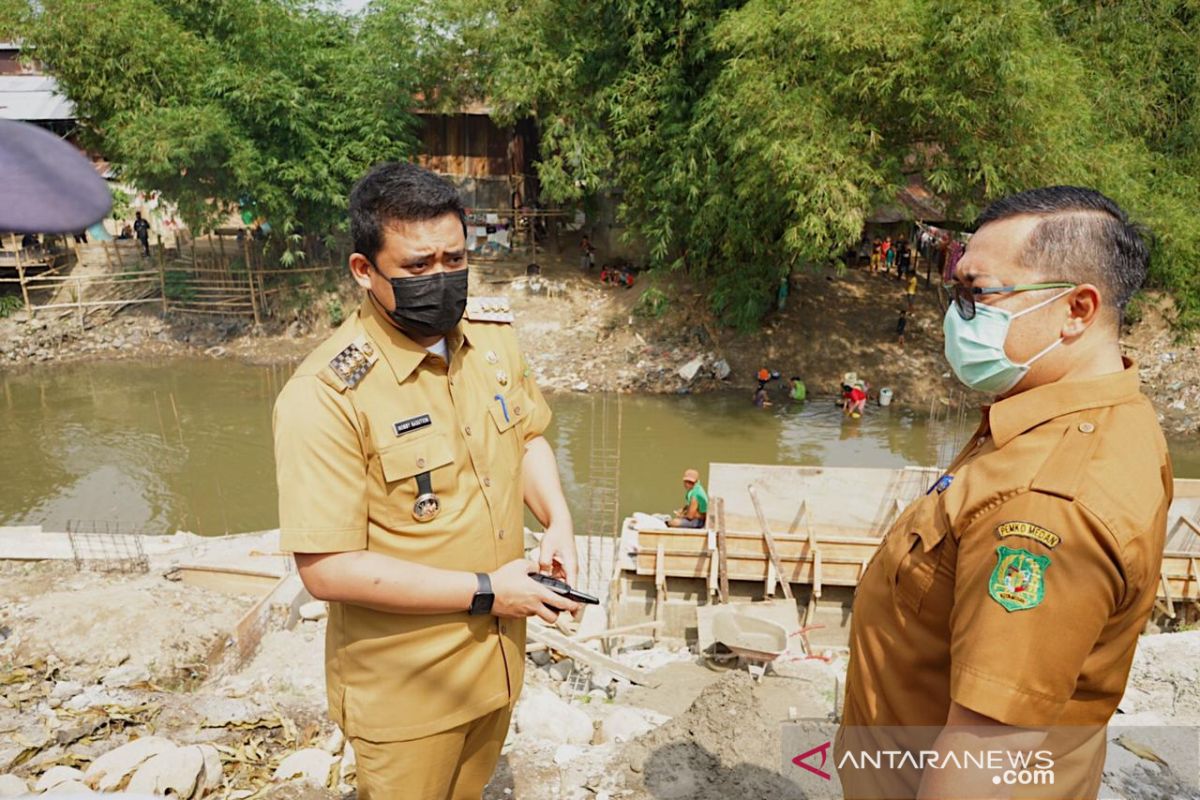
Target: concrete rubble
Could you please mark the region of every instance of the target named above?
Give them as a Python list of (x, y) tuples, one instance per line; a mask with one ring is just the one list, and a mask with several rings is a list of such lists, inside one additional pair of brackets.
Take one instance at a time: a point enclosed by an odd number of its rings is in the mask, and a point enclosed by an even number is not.
[[(353, 796), (357, 766), (352, 745), (325, 715), (323, 641), (328, 607), (320, 601), (296, 604), (292, 622), (266, 631), (245, 663), (220, 661), (182, 682), (172, 652), (191, 658), (207, 649), (178, 648), (173, 640), (89, 639), (87, 648), (59, 638), (53, 648), (40, 647), (41, 619), (25, 625), (27, 609), (45, 607), (47, 595), (61, 596), (64, 585), (94, 605), (104, 592), (150, 607), (114, 624), (143, 624), (167, 631), (178, 615), (205, 615), (232, 602), (229, 596), (163, 580), (161, 570), (144, 576), (82, 576), (60, 564), (13, 566), (0, 561), (0, 578), (10, 590), (0, 597), (0, 623), (13, 629), (0, 650), (0, 798), (66, 792), (132, 792), (181, 798), (299, 798), (321, 800)], [(563, 620), (553, 629), (531, 620), (525, 683), (497, 774), (484, 800), (568, 800), (798, 796), (779, 774), (780, 723), (790, 719), (829, 720), (845, 677), (846, 649), (822, 645), (818, 660), (788, 652), (758, 682), (737, 664), (708, 662), (691, 643), (634, 632), (602, 637), (608, 626), (601, 607), (589, 607), (580, 622)], [(1155, 733), (1172, 724), (1200, 724), (1200, 630), (1142, 636), (1121, 710), (1111, 727), (1105, 798), (1190, 797), (1159, 761), (1176, 762), (1178, 741)], [(155, 569), (186, 560), (238, 560), (226, 542), (203, 553), (156, 557)], [(52, 620), (55, 636), (81, 635)], [(271, 553), (270, 540), (254, 539), (253, 549)], [(229, 626), (240, 614), (217, 617)], [(254, 600), (233, 601), (236, 611)]]

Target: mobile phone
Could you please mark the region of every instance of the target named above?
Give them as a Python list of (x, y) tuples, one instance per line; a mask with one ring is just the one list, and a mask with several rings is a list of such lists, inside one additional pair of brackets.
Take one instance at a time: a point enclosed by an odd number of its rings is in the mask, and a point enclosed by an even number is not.
[(541, 573), (531, 573), (529, 577), (549, 588), (556, 593), (576, 602), (588, 604), (599, 604), (599, 599), (591, 595), (572, 588), (565, 582)]

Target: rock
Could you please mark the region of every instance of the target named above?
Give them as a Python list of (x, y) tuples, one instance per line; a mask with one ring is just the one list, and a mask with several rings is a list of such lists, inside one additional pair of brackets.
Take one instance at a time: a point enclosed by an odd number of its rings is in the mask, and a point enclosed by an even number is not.
[(648, 711), (626, 706), (617, 706), (605, 719), (601, 721), (597, 738), (597, 743), (621, 742), (628, 742), (655, 728), (662, 720), (652, 719)]
[(50, 700), (62, 703), (81, 693), (84, 687), (81, 683), (74, 681), (61, 681), (56, 683), (49, 696)]
[(516, 728), (522, 734), (534, 738), (563, 743), (585, 745), (591, 742), (594, 729), (591, 719), (581, 710), (544, 689), (533, 690), (530, 686), (516, 708)]
[(137, 739), (104, 754), (94, 761), (84, 773), (84, 780), (90, 787), (104, 791), (112, 791), (129, 775), (151, 757), (177, 749), (175, 744), (161, 737), (149, 736)]
[(300, 606), (298, 613), (301, 619), (309, 621), (316, 621), (325, 618), (328, 613), (328, 608), (326, 602), (319, 600), (314, 600)]
[(279, 781), (285, 781), (298, 778), (322, 787), (328, 786), (330, 769), (336, 759), (326, 751), (318, 748), (307, 748), (291, 754), (282, 760), (274, 775), (274, 780)]
[(574, 669), (574, 664), (572, 660), (567, 658), (550, 665), (549, 670), (550, 675), (557, 681), (564, 681), (570, 676)]
[(223, 766), (219, 753), (216, 748), (208, 744), (198, 745), (203, 761), (203, 770), (197, 782), (196, 797), (203, 797), (206, 793), (213, 792), (221, 788), (223, 780)]
[(340, 728), (335, 728), (326, 740), (322, 747), (325, 751), (335, 755), (339, 754), (342, 750), (346, 742), (344, 734)]
[(339, 782), (343, 784), (347, 783), (356, 776), (356, 754), (351, 743), (347, 742), (344, 748), (342, 758), (339, 767)]
[(575, 760), (584, 753), (584, 748), (578, 745), (568, 744), (564, 744), (556, 748), (553, 758), (555, 764), (559, 766), (565, 766)]
[(678, 375), (685, 381), (690, 382), (694, 380), (703, 365), (704, 361), (703, 357), (695, 357), (679, 368)]
[(28, 786), (25, 781), (17, 776), (9, 774), (4, 774), (0, 776), (0, 798), (8, 798), (21, 797), (29, 793)]
[(68, 794), (75, 799), (81, 795), (89, 795), (94, 794), (85, 783), (74, 780), (69, 780), (59, 784), (45, 793), (47, 795)]
[(157, 754), (146, 760), (137, 770), (128, 784), (128, 790), (133, 793), (158, 794), (166, 795), (170, 793), (177, 797), (190, 798), (194, 793), (197, 783), (205, 769), (205, 759), (200, 747), (192, 745)]
[(69, 781), (82, 782), (83, 773), (76, 768), (60, 765), (52, 767), (42, 774), (35, 785), (35, 792), (40, 793), (47, 792), (61, 784)]
[(713, 364), (713, 374), (716, 379), (721, 380), (728, 378), (731, 373), (731, 367), (725, 359), (720, 359)]
[(303, 333), (303, 325), (299, 320), (295, 320), (286, 328), (286, 336), (290, 338), (299, 338)]
[(535, 651), (529, 654), (530, 660), (536, 665), (540, 667), (548, 665), (552, 659), (551, 653), (548, 650), (544, 649)]
[(101, 682), (105, 686), (111, 688), (125, 688), (136, 684), (148, 682), (150, 678), (149, 672), (144, 666), (127, 663), (114, 668), (104, 675)]

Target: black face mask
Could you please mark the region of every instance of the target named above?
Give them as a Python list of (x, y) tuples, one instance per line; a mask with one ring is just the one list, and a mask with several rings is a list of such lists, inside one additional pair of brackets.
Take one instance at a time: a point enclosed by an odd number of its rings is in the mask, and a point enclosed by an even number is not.
[(393, 323), (405, 333), (421, 337), (444, 336), (456, 326), (465, 312), (468, 292), (468, 272), (466, 268), (447, 272), (441, 272), (425, 276), (398, 278), (383, 276), (391, 283), (395, 304), (394, 310), (387, 312)]

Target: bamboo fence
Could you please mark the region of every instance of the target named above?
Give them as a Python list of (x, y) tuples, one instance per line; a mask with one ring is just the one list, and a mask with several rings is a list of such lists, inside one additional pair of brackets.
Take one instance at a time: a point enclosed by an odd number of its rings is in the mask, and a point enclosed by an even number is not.
[[(18, 248), (0, 253), (0, 285), (19, 283), (22, 305), (31, 318), (40, 312), (73, 312), (82, 329), (90, 316), (111, 314), (133, 304), (158, 304), (164, 316), (173, 313), (251, 317), (257, 325), (278, 311), (280, 294), (289, 289), (300, 290), (310, 287), (320, 276), (338, 273), (343, 269), (337, 260), (331, 265), (292, 268), (268, 267), (261, 243), (250, 239), (210, 234), (190, 241), (169, 253), (159, 240), (146, 258), (139, 243), (128, 240), (75, 245), (75, 269), (66, 272), (72, 261), (68, 251), (45, 255)], [(334, 255), (305, 247), (304, 257), (313, 260)], [(12, 277), (6, 267), (14, 269)]]

